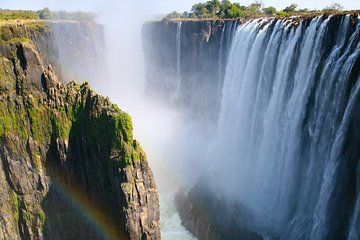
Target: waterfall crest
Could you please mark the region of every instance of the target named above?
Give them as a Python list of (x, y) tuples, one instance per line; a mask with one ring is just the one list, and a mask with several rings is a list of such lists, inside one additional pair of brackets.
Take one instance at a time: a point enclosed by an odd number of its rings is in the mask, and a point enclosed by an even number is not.
[[(217, 152), (212, 154), (213, 171), (220, 186), (225, 196), (240, 202), (251, 210), (260, 226), (268, 228), (277, 233), (281, 239), (350, 239), (359, 239), (360, 210), (359, 165), (360, 154), (358, 145), (360, 127), (358, 123), (360, 98), (360, 57), (359, 18), (348, 15), (327, 17), (323, 16), (298, 22), (294, 20), (258, 19), (249, 21), (239, 26), (233, 39), (224, 79), (218, 130), (218, 136), (216, 140)], [(219, 161), (224, 161), (226, 167), (218, 167)]]

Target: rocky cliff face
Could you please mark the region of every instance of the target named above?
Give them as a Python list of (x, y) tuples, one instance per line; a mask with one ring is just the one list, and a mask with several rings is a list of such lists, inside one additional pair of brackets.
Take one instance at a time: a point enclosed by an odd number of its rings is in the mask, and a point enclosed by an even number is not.
[(91, 85), (104, 84), (106, 83), (107, 75), (105, 59), (105, 48), (103, 26), (92, 22), (70, 22), (64, 21), (62, 22), (53, 22), (49, 24), (56, 48), (58, 49), (58, 60), (60, 64), (61, 71), (65, 79), (75, 80), (79, 80), (79, 79), (88, 81)]
[(159, 22), (149, 22), (144, 24), (143, 29), (143, 46), (145, 58), (146, 76), (147, 91), (152, 95), (159, 96), (163, 99), (167, 100), (191, 113), (190, 115), (196, 118), (205, 119), (217, 119), (221, 96), (221, 92), (227, 59), (234, 32), (239, 22), (237, 21), (223, 21), (219, 20), (209, 21), (185, 21), (181, 22), (164, 20)]
[[(0, 239), (160, 239), (158, 196), (153, 176), (146, 160), (146, 156), (132, 135), (132, 125), (130, 117), (107, 99), (96, 94), (87, 83), (80, 84), (73, 82), (65, 84), (58, 80), (58, 72), (54, 69), (59, 63), (50, 28), (42, 24), (37, 25), (10, 26), (1, 26), (0, 63), (0, 221)], [(54, 62), (54, 67), (49, 64)]]
[(26, 41), (31, 40), (34, 47), (38, 54), (40, 59), (44, 65), (51, 64), (59, 79), (64, 82), (68, 82), (72, 80), (87, 81), (93, 85), (98, 81), (106, 81), (105, 56), (105, 45), (103, 37), (103, 27), (97, 23), (91, 22), (61, 21), (57, 22), (32, 22), (28, 23), (16, 22), (2, 26), (0, 39), (4, 44), (8, 41), (16, 42), (17, 41)]

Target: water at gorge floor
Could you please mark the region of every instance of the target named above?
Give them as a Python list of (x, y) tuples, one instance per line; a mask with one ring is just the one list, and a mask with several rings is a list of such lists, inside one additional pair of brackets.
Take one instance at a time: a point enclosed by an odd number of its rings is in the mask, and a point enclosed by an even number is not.
[(175, 192), (168, 192), (166, 193), (160, 193), (160, 216), (161, 228), (162, 240), (198, 240), (181, 225), (181, 220), (179, 215), (176, 209), (174, 200)]

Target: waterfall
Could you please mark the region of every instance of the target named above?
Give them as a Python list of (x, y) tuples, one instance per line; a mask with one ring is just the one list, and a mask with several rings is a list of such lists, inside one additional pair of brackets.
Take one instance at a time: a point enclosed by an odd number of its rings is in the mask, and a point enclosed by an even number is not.
[[(358, 239), (360, 235), (360, 213), (359, 215), (360, 209), (360, 180), (359, 178), (357, 184), (358, 188), (357, 191), (358, 193), (356, 205), (353, 217), (351, 221), (350, 230), (348, 240), (358, 240)], [(357, 174), (359, 177), (360, 173), (360, 166), (359, 164)]]
[(218, 69), (217, 74), (218, 72), (218, 78), (216, 86), (216, 89), (218, 89), (218, 96), (221, 97), (221, 94), (225, 70), (228, 59), (228, 54), (236, 27), (238, 26), (238, 22), (236, 21), (231, 21), (229, 22), (224, 22), (224, 24), (221, 31), (220, 37), (219, 48)]
[[(224, 79), (218, 129), (219, 133), (215, 144), (219, 148), (208, 157), (213, 160), (213, 172), (223, 194), (229, 199), (236, 200), (252, 211), (259, 229), (265, 232), (269, 229), (277, 234), (280, 239), (311, 239), (315, 240), (330, 239), (359, 239), (360, 210), (359, 163), (358, 143), (350, 141), (352, 137), (350, 129), (360, 130), (354, 119), (359, 116), (360, 92), (359, 66), (360, 62), (359, 18), (350, 15), (344, 16), (337, 15), (303, 20), (278, 20), (272, 18), (251, 20), (239, 26), (233, 39)], [(223, 165), (219, 168), (219, 161), (223, 161)]]
[(181, 29), (182, 23), (181, 21), (177, 23), (176, 43), (176, 79), (175, 96), (178, 97), (179, 95), (180, 88), (181, 82)]
[[(226, 29), (227, 27), (225, 23), (221, 31), (220, 42), (219, 52), (218, 67), (218, 77), (217, 86), (216, 88), (220, 90), (221, 88), (223, 77), (223, 73), (222, 75), (223, 69), (223, 61), (224, 55), (223, 57), (224, 49), (224, 40)], [(219, 95), (220, 97), (220, 92)]]

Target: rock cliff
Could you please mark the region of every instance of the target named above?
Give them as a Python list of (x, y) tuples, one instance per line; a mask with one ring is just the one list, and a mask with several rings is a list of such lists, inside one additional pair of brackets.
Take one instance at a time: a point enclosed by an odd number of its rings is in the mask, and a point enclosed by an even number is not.
[(137, 141), (133, 139), (131, 118), (106, 98), (98, 95), (85, 83), (70, 82), (66, 84), (61, 81), (65, 75), (61, 73), (58, 49), (53, 41), (53, 33), (47, 24), (40, 23), (1, 25), (0, 64), (0, 234), (0, 239), (160, 239), (158, 196), (153, 176), (147, 162), (145, 154)]
[(220, 105), (221, 92), (228, 55), (234, 32), (239, 23), (237, 20), (229, 21), (218, 20), (208, 21), (183, 21), (183, 22), (163, 20), (158, 22), (148, 22), (143, 25), (143, 45), (145, 61), (147, 91), (151, 95), (159, 96), (166, 100), (190, 113), (189, 115), (197, 119), (217, 119), (218, 112)]
[(59, 79), (64, 82), (68, 82), (72, 80), (87, 81), (93, 85), (99, 81), (106, 82), (105, 55), (105, 47), (103, 29), (102, 25), (92, 22), (62, 21), (46, 21), (48, 22), (33, 21), (29, 22), (15, 21), (1, 26), (1, 34), (0, 39), (3, 44), (7, 42), (16, 42), (31, 41), (40, 58), (44, 65), (51, 64)]

